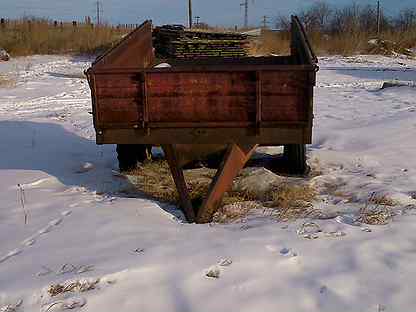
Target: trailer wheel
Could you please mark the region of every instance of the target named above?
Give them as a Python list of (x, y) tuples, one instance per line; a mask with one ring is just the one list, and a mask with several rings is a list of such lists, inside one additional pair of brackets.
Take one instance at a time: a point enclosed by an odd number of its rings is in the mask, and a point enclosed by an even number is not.
[(144, 145), (122, 144), (118, 144), (116, 149), (119, 166), (120, 171), (128, 171), (133, 169), (137, 167), (137, 162), (142, 162), (148, 159), (148, 149), (152, 146)]
[(290, 174), (302, 175), (306, 173), (308, 169), (306, 162), (306, 148), (305, 144), (291, 144), (284, 146), (284, 156), (286, 160), (288, 170)]

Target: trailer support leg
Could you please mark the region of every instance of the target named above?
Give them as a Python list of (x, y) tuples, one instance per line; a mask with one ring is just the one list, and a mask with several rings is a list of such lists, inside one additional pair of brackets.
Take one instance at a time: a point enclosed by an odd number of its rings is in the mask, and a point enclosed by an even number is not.
[(185, 182), (183, 171), (178, 161), (177, 152), (174, 145), (163, 145), (162, 147), (169, 165), (171, 172), (173, 178), (178, 192), (179, 194), (181, 207), (186, 217), (189, 222), (195, 222), (195, 213), (190, 199), (186, 181)]
[(172, 174), (177, 190), (179, 194), (181, 207), (186, 217), (189, 222), (206, 223), (210, 222), (213, 216), (218, 209), (225, 194), (231, 187), (234, 179), (245, 165), (258, 145), (253, 144), (249, 145), (244, 145), (233, 144), (229, 145), (223, 161), (214, 178), (210, 186), (202, 205), (196, 213), (192, 205), (183, 172), (178, 155), (181, 151), (181, 147), (174, 145), (164, 145), (162, 146)]
[(231, 188), (234, 179), (245, 165), (258, 145), (245, 145), (231, 144), (228, 148), (223, 162), (217, 172), (211, 184), (207, 195), (203, 203), (198, 212), (197, 219), (197, 223), (206, 223), (211, 221), (214, 214), (218, 209), (225, 193)]

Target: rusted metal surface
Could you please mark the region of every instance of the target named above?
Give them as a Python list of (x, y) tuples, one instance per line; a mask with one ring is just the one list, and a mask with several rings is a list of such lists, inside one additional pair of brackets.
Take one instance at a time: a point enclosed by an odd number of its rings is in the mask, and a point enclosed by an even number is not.
[[(191, 153), (195, 147), (191, 145), (183, 145), (169, 144), (162, 146), (166, 156), (180, 199), (182, 209), (186, 217), (189, 222), (206, 223), (210, 221), (221, 203), (223, 196), (231, 187), (234, 179), (247, 162), (258, 145), (257, 144), (245, 145), (231, 144), (229, 145), (223, 162), (217, 172), (210, 186), (205, 199), (200, 207), (193, 207), (189, 194), (188, 188), (184, 177), (180, 156), (187, 153)], [(217, 149), (225, 147), (216, 146)]]
[(234, 72), (224, 68), (224, 72), (147, 72), (140, 74), (95, 74), (98, 116), (97, 114), (96, 126), (101, 129), (110, 127), (119, 128), (122, 122), (149, 127), (151, 123), (213, 123), (214, 127), (231, 127), (226, 123), (245, 122), (253, 122), (260, 129), (262, 121), (271, 122), (300, 122), (309, 120), (306, 107), (307, 103), (308, 72), (298, 72), (248, 71)]
[(132, 32), (125, 37), (113, 48), (108, 51), (96, 60), (93, 64), (93, 69), (107, 68), (105, 69), (118, 68), (133, 68), (140, 69), (150, 67), (154, 62), (154, 57), (152, 45), (152, 24), (150, 21), (146, 21)]
[(148, 73), (147, 85), (149, 90), (148, 97), (150, 120), (152, 122), (210, 122), (245, 121), (254, 120), (255, 116), (255, 92), (256, 88), (255, 75), (249, 72), (235, 73), (231, 72), (217, 73), (213, 74), (201, 72), (199, 73)]
[(169, 144), (173, 143), (182, 144), (227, 144), (235, 142), (240, 143), (247, 143), (267, 145), (302, 144), (311, 144), (311, 137), (307, 122), (304, 127), (296, 126), (284, 126), (269, 128), (260, 128), (260, 134), (258, 135), (254, 123), (252, 127), (228, 128), (150, 128), (150, 136), (145, 129), (109, 129), (99, 130), (97, 134), (97, 144)]
[[(208, 222), (217, 208), (224, 194), (257, 145), (311, 144), (312, 138), (313, 114), (313, 89), (316, 82), (317, 61), (301, 24), (297, 18), (292, 17), (291, 56), (233, 58), (215, 58), (192, 60), (168, 60), (171, 68), (153, 68), (152, 26), (150, 22), (145, 23), (128, 36), (116, 47), (97, 60), (87, 72), (88, 79), (92, 91), (94, 123), (96, 130), (98, 144), (158, 144), (163, 145), (181, 200), (185, 214), (189, 221)], [(215, 179), (201, 209), (196, 216), (191, 204), (181, 166), (198, 153), (195, 144), (229, 145), (229, 149), (226, 158)], [(212, 147), (205, 146), (197, 148), (204, 153)]]
[(212, 182), (202, 205), (198, 210), (197, 219), (197, 223), (205, 223), (210, 222), (214, 214), (218, 209), (224, 196), (225, 192), (229, 191), (232, 185), (234, 179), (245, 165), (258, 145), (254, 144), (250, 145), (245, 145), (231, 144), (224, 158), (224, 160)]
[(96, 108), (95, 121), (95, 126), (99, 128), (103, 125), (110, 124), (117, 128), (124, 124), (129, 123), (134, 125), (143, 120), (143, 92), (141, 79), (137, 79), (137, 74), (112, 74), (108, 75), (94, 75), (95, 87), (95, 94), (96, 98), (95, 103)]
[(296, 16), (292, 16), (292, 21), (291, 25), (292, 29), (291, 34), (291, 55), (295, 58), (297, 63), (304, 64), (317, 64), (318, 60), (307, 37), (306, 32), (301, 22)]
[(178, 155), (180, 155), (180, 150), (178, 150), (176, 146), (172, 144), (164, 145), (162, 147), (169, 165), (171, 172), (173, 178), (180, 198), (181, 207), (186, 217), (189, 222), (195, 222), (195, 213), (190, 199), (188, 190), (186, 182), (183, 173), (182, 168), (178, 160)]

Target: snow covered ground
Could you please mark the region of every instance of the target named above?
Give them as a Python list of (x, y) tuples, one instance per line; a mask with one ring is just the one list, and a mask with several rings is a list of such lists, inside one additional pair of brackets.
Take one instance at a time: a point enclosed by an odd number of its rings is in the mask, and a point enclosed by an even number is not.
[[(91, 121), (89, 87), (80, 74), (89, 64), (85, 60), (61, 56), (34, 56), (0, 63), (0, 73), (16, 80), (16, 87), (0, 89), (0, 312), (17, 305), (16, 311), (60, 311), (71, 308), (82, 311), (331, 311), (413, 311), (416, 305), (413, 289), (416, 271), (416, 173), (416, 88), (410, 87), (416, 80), (416, 60), (373, 56), (321, 58), (316, 91), (314, 144), (309, 147), (309, 160), (323, 173), (312, 181), (322, 192), (321, 200), (315, 204), (331, 217), (354, 213), (367, 202), (373, 191), (397, 201), (395, 220), (385, 226), (353, 226), (333, 218), (312, 221), (322, 228), (317, 239), (306, 239), (297, 233), (306, 219), (286, 224), (265, 218), (229, 225), (197, 225), (180, 222), (180, 213), (172, 207), (130, 196), (132, 187), (126, 180), (112, 174), (117, 165), (113, 146), (96, 146)], [(63, 284), (69, 292), (51, 297), (47, 290), (53, 284)], [(383, 81), (404, 81), (410, 86), (381, 89)], [(207, 269), (213, 275), (220, 278), (206, 278)]]

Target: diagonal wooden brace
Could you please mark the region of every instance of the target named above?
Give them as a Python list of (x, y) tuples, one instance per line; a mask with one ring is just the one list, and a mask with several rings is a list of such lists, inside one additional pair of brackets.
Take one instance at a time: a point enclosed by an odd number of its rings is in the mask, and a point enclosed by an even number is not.
[(195, 213), (190, 199), (186, 181), (185, 182), (183, 171), (179, 163), (176, 149), (174, 145), (163, 145), (162, 147), (169, 165), (171, 172), (173, 178), (178, 192), (179, 194), (181, 207), (186, 217), (189, 222), (195, 222)]
[(214, 214), (218, 209), (225, 193), (230, 190), (234, 179), (245, 165), (258, 145), (245, 145), (231, 144), (229, 146), (223, 162), (217, 172), (211, 184), (207, 195), (203, 203), (198, 212), (197, 219), (196, 218), (197, 223), (206, 223), (211, 221)]
[(206, 223), (210, 222), (213, 216), (218, 209), (225, 194), (231, 187), (234, 179), (245, 165), (258, 145), (244, 145), (233, 144), (229, 145), (223, 161), (214, 178), (209, 188), (207, 195), (197, 213), (195, 217), (195, 211), (192, 205), (183, 172), (179, 155), (183, 147), (175, 145), (164, 145), (162, 146), (172, 174), (180, 199), (181, 207), (186, 217), (189, 222)]

